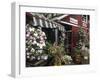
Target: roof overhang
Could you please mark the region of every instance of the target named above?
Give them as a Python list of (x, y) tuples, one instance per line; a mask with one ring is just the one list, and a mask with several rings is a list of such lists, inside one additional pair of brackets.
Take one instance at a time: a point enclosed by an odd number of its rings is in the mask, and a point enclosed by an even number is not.
[(63, 15), (62, 15), (58, 17), (53, 18), (52, 20), (60, 20), (69, 15), (67, 14)]

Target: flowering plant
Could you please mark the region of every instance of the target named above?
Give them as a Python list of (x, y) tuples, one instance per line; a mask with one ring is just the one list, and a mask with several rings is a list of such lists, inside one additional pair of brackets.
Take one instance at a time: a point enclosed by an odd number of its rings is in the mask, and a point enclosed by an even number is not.
[(64, 45), (62, 44), (57, 45), (55, 42), (54, 44), (49, 47), (48, 49), (49, 55), (53, 56), (52, 57), (51, 62), (50, 61), (51, 65), (53, 65), (57, 66), (65, 64), (70, 64), (70, 63), (72, 60), (71, 56), (66, 55), (66, 53), (64, 49)]
[(34, 55), (34, 57), (38, 55), (38, 57), (41, 53), (42, 55), (43, 49), (46, 45), (45, 43), (47, 38), (45, 32), (43, 32), (41, 28), (35, 29), (37, 28), (32, 27), (29, 25), (27, 25), (26, 28), (26, 57), (29, 59), (31, 59), (32, 56), (32, 59)]

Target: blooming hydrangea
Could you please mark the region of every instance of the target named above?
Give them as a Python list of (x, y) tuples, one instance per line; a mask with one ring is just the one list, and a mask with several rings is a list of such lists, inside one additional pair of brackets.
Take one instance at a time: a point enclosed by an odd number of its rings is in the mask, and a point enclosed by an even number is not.
[[(36, 28), (29, 26), (31, 25), (26, 25), (26, 58), (30, 59), (29, 58), (32, 60), (32, 59), (36, 59), (35, 56), (35, 55), (42, 54), (43, 50), (43, 49), (46, 45), (46, 43), (45, 43), (47, 38), (45, 32), (43, 32), (41, 28), (36, 29)], [(40, 56), (36, 58), (39, 60), (40, 58)], [(33, 55), (34, 55), (34, 56), (33, 57)]]

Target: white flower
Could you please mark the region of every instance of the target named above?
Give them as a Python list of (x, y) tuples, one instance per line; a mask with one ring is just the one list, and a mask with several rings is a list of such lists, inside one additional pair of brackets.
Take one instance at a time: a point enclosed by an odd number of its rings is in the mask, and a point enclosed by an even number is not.
[(44, 50), (38, 50), (37, 52), (41, 54), (43, 51)]
[(31, 28), (30, 26), (29, 30), (30, 32), (34, 32), (35, 30), (35, 28)]
[(35, 28), (32, 28), (33, 33), (35, 30)]
[(41, 59), (39, 55), (37, 58), (37, 60), (40, 60)]
[(32, 40), (28, 40), (30, 41), (26, 41), (26, 44), (30, 45), (31, 43), (32, 45)]
[(42, 30), (41, 29), (37, 29), (37, 32), (41, 32)]
[(26, 48), (26, 52), (28, 49), (29, 48)]
[(37, 59), (33, 56), (31, 56), (30, 60)]
[(28, 60), (30, 57), (31, 56), (27, 56)]
[(85, 50), (85, 45), (83, 44), (81, 49), (84, 50)]
[(48, 55), (43, 55), (42, 54), (41, 59), (46, 60), (48, 59)]
[(28, 57), (30, 54), (29, 52), (26, 53)]
[(43, 44), (45, 41), (44, 40), (40, 40), (40, 44)]
[(38, 46), (41, 44), (37, 43), (35, 44)]
[(38, 35), (43, 36), (42, 33), (42, 31), (38, 33), (40, 34)]
[(71, 61), (72, 61), (72, 60), (71, 56), (67, 56), (68, 60)]
[(84, 56), (84, 59), (87, 60), (88, 58), (88, 56)]
[(41, 43), (37, 43), (37, 46), (41, 49), (43, 49), (44, 46), (46, 46), (45, 42), (41, 41), (39, 42)]
[(35, 49), (33, 48), (32, 47), (31, 52), (35, 52)]
[(26, 36), (27, 37), (29, 37), (31, 35), (27, 33)]
[(37, 39), (41, 38), (39, 36), (35, 36), (36, 40)]
[(40, 49), (43, 49), (43, 45), (41, 44), (38, 45)]
[(42, 34), (41, 32), (42, 36), (46, 36), (46, 35), (43, 31)]
[(32, 40), (29, 40), (29, 42), (32, 42)]
[(30, 39), (33, 39), (32, 35), (31, 37), (30, 35)]
[(63, 57), (69, 61), (73, 61), (72, 60), (71, 56), (67, 55), (66, 55)]
[(45, 47), (46, 45), (44, 41), (42, 45)]
[(44, 35), (44, 39), (47, 39), (46, 35), (45, 37)]
[(44, 46), (42, 47), (46, 46), (45, 41), (40, 41), (40, 46)]
[(35, 39), (32, 43), (33, 45), (37, 44), (36, 40)]
[(29, 29), (30, 33), (32, 30), (32, 28), (30, 26)]
[(35, 32), (34, 35), (36, 37), (39, 35)]
[(36, 41), (36, 39), (37, 38), (33, 37), (33, 41)]
[(44, 40), (45, 39), (41, 36), (40, 35), (40, 40)]

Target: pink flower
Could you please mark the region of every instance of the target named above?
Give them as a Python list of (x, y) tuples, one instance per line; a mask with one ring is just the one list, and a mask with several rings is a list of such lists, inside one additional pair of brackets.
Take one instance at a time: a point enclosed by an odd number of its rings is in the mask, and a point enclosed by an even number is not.
[(30, 37), (31, 41), (33, 38), (31, 35)]
[(44, 41), (43, 40), (45, 39), (41, 36), (40, 35), (40, 40)]

